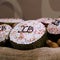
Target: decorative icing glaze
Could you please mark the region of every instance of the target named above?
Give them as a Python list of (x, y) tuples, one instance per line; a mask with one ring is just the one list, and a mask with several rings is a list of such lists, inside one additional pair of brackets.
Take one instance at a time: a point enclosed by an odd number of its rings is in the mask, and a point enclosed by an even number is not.
[(36, 20), (39, 20), (37, 21), (44, 23), (45, 24), (49, 24), (53, 22), (55, 20), (52, 18), (41, 18)]
[(55, 20), (55, 21), (48, 25), (47, 30), (49, 33), (54, 34), (60, 34), (60, 21), (59, 20)]
[(19, 19), (0, 19), (0, 23), (18, 23), (23, 21), (25, 20)]
[(12, 28), (10, 28), (12, 27), (6, 24), (2, 24), (1, 26), (0, 24), (0, 42), (6, 40), (4, 39), (8, 39), (8, 36)]
[(36, 41), (42, 37), (45, 33), (46, 31), (45, 26), (41, 23), (37, 21), (32, 20), (32, 22), (30, 19), (29, 21), (25, 21), (18, 24), (14, 27), (14, 30), (13, 28), (10, 34), (10, 40), (18, 44), (30, 44)]

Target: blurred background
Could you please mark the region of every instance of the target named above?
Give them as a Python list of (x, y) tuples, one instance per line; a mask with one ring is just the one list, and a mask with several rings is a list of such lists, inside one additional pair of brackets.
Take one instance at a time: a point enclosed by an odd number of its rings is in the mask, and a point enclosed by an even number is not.
[(37, 19), (43, 17), (60, 17), (60, 0), (0, 0), (0, 18), (22, 18), (27, 20), (30, 19)]

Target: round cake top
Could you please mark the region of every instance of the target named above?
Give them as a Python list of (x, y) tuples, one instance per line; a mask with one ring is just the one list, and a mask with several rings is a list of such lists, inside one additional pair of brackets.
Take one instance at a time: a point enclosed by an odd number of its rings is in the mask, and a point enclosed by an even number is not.
[(40, 23), (37, 21), (31, 20), (33, 21), (29, 20), (31, 21), (27, 21), (17, 24), (14, 28), (14, 30), (13, 28), (10, 34), (10, 40), (18, 44), (30, 44), (36, 41), (42, 37), (46, 31), (45, 26), (41, 23)]
[(4, 39), (8, 39), (8, 36), (12, 28), (10, 28), (12, 27), (6, 24), (2, 24), (1, 26), (0, 24), (0, 42), (6, 40)]
[(47, 30), (49, 33), (54, 34), (60, 34), (60, 21), (59, 20), (55, 20), (55, 21), (48, 25)]

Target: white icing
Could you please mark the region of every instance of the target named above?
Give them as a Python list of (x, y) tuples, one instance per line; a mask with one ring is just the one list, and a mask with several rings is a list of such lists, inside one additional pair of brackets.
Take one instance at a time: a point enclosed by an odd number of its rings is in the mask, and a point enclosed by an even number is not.
[[(7, 24), (4, 24), (0, 25), (0, 42), (6, 40), (4, 39), (8, 39), (8, 36), (12, 28), (8, 25)], [(6, 28), (2, 30), (2, 26)]]
[(52, 23), (54, 20), (53, 18), (41, 18), (36, 20), (38, 20), (38, 21), (43, 23), (48, 24)]
[(60, 25), (57, 26), (53, 24), (49, 24), (47, 28), (47, 31), (52, 34), (60, 34)]
[[(37, 21), (31, 20), (33, 21), (30, 20), (28, 21), (27, 21), (17, 24), (14, 28), (14, 30), (13, 28), (10, 34), (10, 40), (18, 44), (29, 44), (34, 42), (41, 38), (45, 33), (46, 31), (45, 26), (41, 23)], [(33, 31), (29, 33), (27, 32), (19, 32), (19, 33), (17, 32), (22, 30), (21, 26), (25, 25), (23, 26), (29, 26), (33, 27)], [(25, 28), (24, 31), (27, 31), (27, 28)]]
[(23, 21), (25, 20), (19, 19), (0, 19), (0, 22), (3, 23), (18, 23)]
[(60, 21), (60, 18), (56, 18), (54, 19)]

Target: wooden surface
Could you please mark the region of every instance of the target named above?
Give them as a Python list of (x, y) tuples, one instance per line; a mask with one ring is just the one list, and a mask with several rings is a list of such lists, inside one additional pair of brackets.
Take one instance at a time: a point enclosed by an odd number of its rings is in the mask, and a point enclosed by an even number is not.
[(0, 60), (60, 60), (60, 48), (49, 48), (47, 47), (39, 48), (32, 50), (28, 50), (22, 51), (24, 50), (18, 50), (10, 48), (4, 47), (0, 47)]

